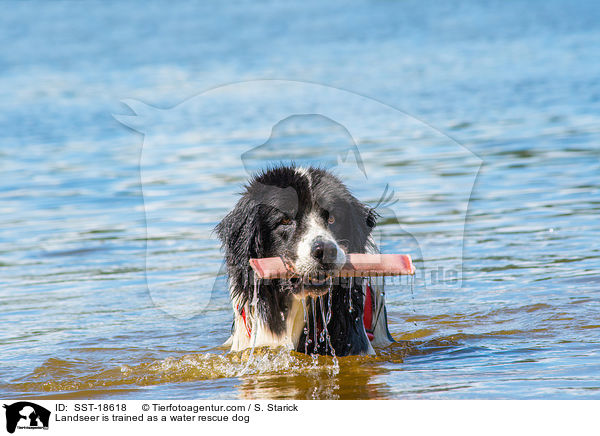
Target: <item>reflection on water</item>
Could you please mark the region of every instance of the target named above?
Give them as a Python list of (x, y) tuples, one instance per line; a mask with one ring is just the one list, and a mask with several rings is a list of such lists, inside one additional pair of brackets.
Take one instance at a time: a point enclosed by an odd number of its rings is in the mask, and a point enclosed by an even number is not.
[[(119, 393), (128, 388), (133, 390), (146, 386), (174, 383), (199, 382), (212, 379), (239, 377), (240, 383), (238, 387), (240, 398), (361, 399), (382, 398), (388, 390), (384, 383), (373, 383), (373, 378), (387, 372), (382, 363), (401, 364), (404, 357), (410, 354), (421, 355), (446, 346), (437, 341), (421, 344), (401, 341), (385, 349), (381, 349), (376, 357), (356, 356), (333, 359), (328, 356), (311, 357), (285, 348), (278, 349), (258, 348), (251, 357), (250, 350), (238, 353), (214, 352), (184, 355), (180, 357), (168, 357), (162, 360), (150, 360), (131, 365), (103, 369), (95, 362), (83, 360), (66, 360), (50, 358), (28, 376), (21, 378), (10, 386), (20, 397), (29, 392), (61, 392), (60, 398), (79, 397), (81, 391), (96, 392), (95, 396), (102, 396), (114, 392)], [(87, 349), (86, 353), (104, 353), (117, 351), (102, 349)], [(42, 394), (46, 398), (55, 398), (53, 394)]]
[[(0, 56), (0, 348), (0, 395), (12, 398), (567, 398), (600, 398), (600, 159), (599, 2), (501, 2), (453, 1), (424, 5), (417, 1), (356, 3), (352, 8), (334, 0), (328, 15), (314, 13), (318, 3), (310, 0), (299, 5), (253, 2), (215, 7), (185, 1), (172, 8), (133, 3), (14, 3), (0, 14), (0, 42), (6, 49)], [(314, 360), (288, 350), (257, 350), (246, 375), (239, 375), (249, 357), (219, 348), (229, 335), (232, 313), (221, 269), (223, 259), (211, 230), (233, 204), (249, 171), (280, 158), (320, 162), (337, 170), (358, 198), (375, 206), (388, 186), (395, 195), (381, 206), (376, 235), (383, 252), (411, 253), (419, 272), (414, 284), (390, 280), (386, 292), (391, 333), (400, 342), (369, 357)], [(222, 93), (207, 104), (191, 97), (225, 83), (272, 77), (298, 79), (352, 90), (415, 116), (386, 117), (371, 104), (348, 105), (324, 91), (312, 96), (349, 121), (344, 123), (328, 114), (281, 119), (264, 127), (265, 102), (291, 109), (308, 100), (297, 89), (258, 98), (258, 93)], [(111, 114), (133, 115), (120, 101), (129, 98), (170, 109), (145, 112), (159, 128), (144, 137), (144, 154), (141, 136), (119, 124)], [(463, 271), (463, 281), (457, 284), (452, 271)], [(358, 147), (364, 172), (351, 151)]]
[[(599, 389), (590, 375), (600, 369), (600, 365), (591, 363), (588, 368), (573, 368), (572, 357), (562, 356), (563, 350), (574, 347), (594, 362), (599, 350), (590, 348), (581, 339), (586, 333), (574, 331), (573, 339), (553, 343), (557, 333), (554, 329), (561, 323), (585, 330), (593, 330), (600, 327), (581, 321), (577, 323), (564, 311), (546, 304), (536, 304), (517, 308), (507, 308), (485, 313), (457, 313), (428, 317), (411, 314), (395, 314), (403, 319), (402, 326), (412, 325), (415, 329), (395, 336), (397, 343), (376, 350), (377, 356), (351, 356), (334, 359), (328, 356), (311, 357), (285, 348), (274, 349), (260, 348), (231, 354), (222, 348), (198, 353), (176, 353), (167, 350), (168, 357), (156, 359), (156, 350), (98, 348), (71, 350), (72, 359), (49, 358), (31, 373), (4, 386), (9, 397), (74, 398), (136, 398), (154, 394), (146, 388), (160, 389), (165, 386), (180, 386), (188, 396), (211, 380), (235, 380), (235, 398), (265, 399), (352, 399), (445, 397), (506, 397), (500, 386), (507, 384), (514, 389), (532, 385), (553, 386), (565, 396), (582, 389), (593, 397)], [(481, 383), (487, 383), (492, 389), (477, 395), (467, 393)], [(137, 361), (124, 364), (116, 364), (117, 356), (140, 356)], [(217, 388), (209, 396), (224, 396)], [(449, 336), (439, 335), (445, 331), (458, 332)], [(538, 316), (536, 321), (525, 322), (525, 318)], [(504, 373), (510, 368), (509, 378)]]

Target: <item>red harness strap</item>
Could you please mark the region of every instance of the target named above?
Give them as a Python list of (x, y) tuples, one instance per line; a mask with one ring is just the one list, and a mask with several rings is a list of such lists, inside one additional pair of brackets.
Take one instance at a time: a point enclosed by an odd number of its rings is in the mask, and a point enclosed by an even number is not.
[(373, 302), (372, 289), (370, 285), (367, 285), (366, 290), (365, 300), (364, 307), (363, 322), (365, 327), (366, 333), (371, 342), (374, 338), (374, 333), (373, 335), (374, 326), (372, 325), (373, 321)]
[(239, 310), (239, 306), (236, 308), (240, 314), (242, 318), (248, 337), (251, 338), (251, 330), (248, 325), (247, 323), (247, 319), (246, 315), (245, 308), (242, 308), (241, 313)]

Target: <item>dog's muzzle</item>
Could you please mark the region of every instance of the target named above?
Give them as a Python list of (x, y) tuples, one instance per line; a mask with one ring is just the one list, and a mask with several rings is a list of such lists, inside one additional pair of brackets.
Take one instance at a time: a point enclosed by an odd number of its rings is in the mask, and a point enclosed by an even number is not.
[(316, 238), (313, 243), (311, 249), (311, 255), (320, 265), (326, 269), (329, 267), (336, 267), (338, 259), (338, 252), (339, 248), (335, 242), (321, 238)]
[(308, 258), (303, 258), (307, 260), (299, 262), (297, 273), (299, 274), (297, 292), (303, 296), (310, 296), (314, 297), (326, 293), (331, 286), (332, 279), (338, 275), (346, 260), (346, 256), (342, 248), (333, 240), (323, 236), (318, 236), (309, 242)]

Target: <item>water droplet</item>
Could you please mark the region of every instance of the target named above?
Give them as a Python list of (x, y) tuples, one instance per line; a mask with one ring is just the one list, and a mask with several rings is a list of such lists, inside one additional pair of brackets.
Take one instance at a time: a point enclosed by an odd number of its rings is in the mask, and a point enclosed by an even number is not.
[(311, 300), (312, 322), (313, 336), (314, 342), (313, 355), (316, 355), (318, 350), (317, 333), (316, 312), (316, 302), (312, 297)]
[[(305, 338), (305, 354), (308, 354), (309, 335), (308, 322), (308, 316), (306, 304), (306, 299), (302, 298), (303, 311), (304, 319), (304, 328), (303, 330)], [(302, 293), (304, 290), (302, 285), (302, 287)]]
[[(408, 277), (409, 284), (411, 296), (412, 310), (413, 314), (417, 315), (416, 314), (415, 304), (414, 291), (414, 275)], [(415, 320), (413, 325), (417, 326), (417, 322)]]
[(253, 298), (251, 303), (252, 309), (248, 311), (247, 319), (254, 321), (250, 323), (250, 327), (252, 330), (252, 343), (250, 353), (247, 362), (245, 366), (239, 374), (242, 375), (246, 373), (249, 367), (252, 362), (256, 343), (258, 327), (258, 312), (257, 308), (258, 300), (259, 282), (258, 277), (254, 274), (254, 287)]
[(353, 281), (353, 277), (350, 277), (349, 280), (348, 296), (349, 304), (349, 310), (350, 314), (353, 310), (352, 303), (352, 299)]

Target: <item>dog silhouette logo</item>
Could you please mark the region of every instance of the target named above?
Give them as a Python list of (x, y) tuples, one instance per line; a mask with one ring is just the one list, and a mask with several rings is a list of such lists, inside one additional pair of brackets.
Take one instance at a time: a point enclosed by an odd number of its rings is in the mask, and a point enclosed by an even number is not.
[(48, 429), (51, 412), (43, 407), (31, 402), (22, 401), (3, 406), (6, 410), (6, 428), (9, 433), (14, 433), (17, 428), (22, 429)]
[[(314, 83), (280, 80), (258, 80), (227, 84), (207, 90), (169, 108), (158, 108), (133, 99), (121, 100), (131, 111), (127, 114), (113, 114), (116, 120), (143, 135), (139, 167), (145, 219), (146, 283), (150, 298), (156, 307), (177, 318), (188, 319), (212, 308), (224, 287), (220, 258), (211, 251), (219, 244), (213, 231), (215, 214), (228, 210), (235, 193), (231, 189), (247, 180), (247, 176), (270, 166), (292, 162), (298, 166), (316, 166), (334, 170), (352, 191), (372, 202), (377, 192), (383, 192), (375, 210), (382, 218), (372, 234), (377, 245), (389, 250), (400, 244), (417, 259), (417, 282), (420, 286), (444, 289), (462, 287), (464, 238), (470, 200), (483, 160), (449, 136), (411, 115), (376, 100), (345, 90)], [(165, 253), (178, 252), (178, 262), (191, 272), (202, 264), (202, 273), (175, 280), (165, 280)], [(427, 235), (422, 232), (422, 222), (428, 222), (433, 202), (453, 216), (452, 220), (431, 221)], [(443, 153), (445, 162), (443, 168), (433, 164), (432, 157)], [(460, 174), (460, 179), (450, 178), (445, 174)], [(215, 292), (197, 292), (211, 287)], [(281, 192), (292, 200), (292, 193)], [(445, 252), (440, 258), (440, 246)], [(367, 225), (376, 224), (372, 218)]]

